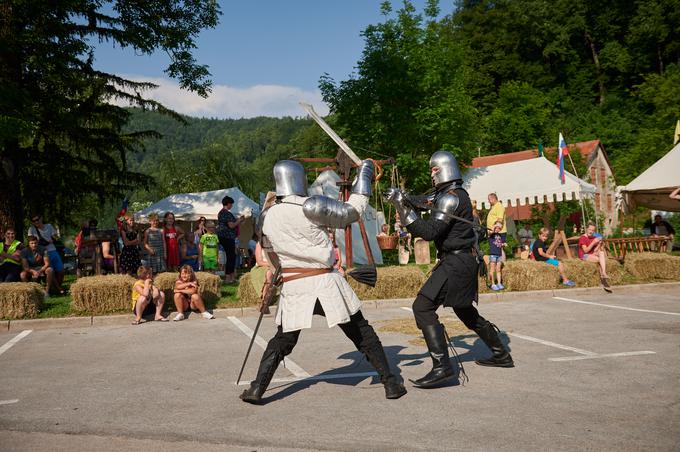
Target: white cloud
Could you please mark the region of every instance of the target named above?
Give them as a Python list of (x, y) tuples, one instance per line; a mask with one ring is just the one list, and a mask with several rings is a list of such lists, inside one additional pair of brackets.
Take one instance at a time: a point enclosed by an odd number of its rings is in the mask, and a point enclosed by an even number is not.
[[(287, 116), (296, 117), (306, 116), (305, 111), (297, 104), (302, 101), (312, 104), (317, 112), (323, 116), (328, 114), (328, 107), (322, 100), (321, 94), (318, 90), (308, 91), (297, 87), (276, 85), (259, 85), (243, 88), (237, 88), (225, 85), (213, 85), (212, 90), (208, 98), (203, 98), (194, 93), (185, 90), (181, 90), (178, 83), (170, 79), (133, 75), (120, 75), (124, 78), (141, 82), (150, 82), (156, 84), (158, 88), (142, 93), (142, 97), (154, 99), (170, 109), (189, 116), (200, 117), (233, 118), (249, 118), (258, 116), (279, 117)], [(117, 105), (128, 105), (123, 102), (117, 101)]]

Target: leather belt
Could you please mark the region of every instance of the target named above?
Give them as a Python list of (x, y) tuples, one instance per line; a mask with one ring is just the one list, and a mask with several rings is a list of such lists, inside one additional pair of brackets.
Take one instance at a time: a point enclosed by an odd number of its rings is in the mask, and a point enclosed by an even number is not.
[(282, 282), (284, 283), (295, 280), (304, 278), (323, 274), (332, 272), (333, 268), (284, 268), (281, 273), (295, 273), (295, 275), (284, 277), (282, 278)]
[(448, 250), (445, 254), (444, 252), (441, 257), (445, 257), (448, 255), (452, 255), (465, 254), (469, 253), (470, 254), (474, 254), (474, 250), (470, 248), (463, 248), (465, 249), (460, 249), (449, 251)]

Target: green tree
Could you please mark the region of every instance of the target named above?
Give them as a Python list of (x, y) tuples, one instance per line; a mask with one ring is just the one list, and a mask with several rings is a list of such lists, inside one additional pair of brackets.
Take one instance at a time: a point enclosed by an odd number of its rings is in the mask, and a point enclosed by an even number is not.
[(393, 13), (389, 2), (382, 3), (382, 11), (386, 19), (384, 23), (369, 26), (363, 33), (365, 44), (361, 60), (357, 64), (357, 72), (347, 80), (336, 82), (327, 75), (321, 78), (320, 86), (324, 99), (330, 106), (341, 134), (352, 146), (369, 149), (395, 157), (402, 173), (408, 181), (409, 188), (421, 190), (430, 185), (427, 169), (427, 160), (433, 151), (444, 148), (453, 151), (463, 163), (470, 161), (477, 143), (477, 113), (465, 91), (467, 73), (463, 60), (463, 49), (456, 40), (451, 29), (435, 20), (438, 10), (437, 1), (429, 1), (426, 10), (426, 21), (417, 13), (412, 3), (407, 0), (396, 13), (396, 18), (387, 18)]
[(154, 134), (147, 131), (122, 131), (130, 112), (109, 102), (116, 100), (170, 114), (162, 105), (142, 97), (143, 90), (151, 89), (155, 85), (135, 82), (94, 69), (94, 41), (106, 41), (135, 49), (137, 54), (150, 54), (157, 50), (165, 51), (171, 59), (165, 73), (180, 81), (180, 86), (206, 96), (210, 88), (208, 68), (197, 63), (192, 55), (196, 36), (203, 28), (216, 26), (219, 10), (215, 1), (191, 0), (176, 2), (165, 0), (138, 1), (61, 0), (57, 2), (46, 0), (6, 0), (0, 6), (0, 144), (2, 164), (0, 183), (5, 189), (0, 193), (0, 226), (14, 224), (20, 233), (28, 211), (43, 211), (50, 221), (68, 222), (70, 212), (82, 198), (94, 193), (102, 200), (119, 198), (131, 187), (144, 185), (149, 177), (129, 171), (126, 157), (139, 149), (139, 140)]

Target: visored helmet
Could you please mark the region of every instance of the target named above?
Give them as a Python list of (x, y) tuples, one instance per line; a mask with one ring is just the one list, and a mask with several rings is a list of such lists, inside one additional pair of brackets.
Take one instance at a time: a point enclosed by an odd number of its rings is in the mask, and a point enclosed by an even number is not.
[(430, 168), (439, 167), (438, 171), (431, 176), (435, 187), (445, 183), (457, 180), (462, 180), (462, 176), (456, 159), (454, 155), (448, 151), (440, 150), (432, 154), (429, 164)]
[(289, 160), (281, 160), (276, 163), (273, 168), (273, 172), (276, 186), (276, 196), (285, 196), (292, 195), (307, 196), (307, 181), (304, 168), (300, 162)]

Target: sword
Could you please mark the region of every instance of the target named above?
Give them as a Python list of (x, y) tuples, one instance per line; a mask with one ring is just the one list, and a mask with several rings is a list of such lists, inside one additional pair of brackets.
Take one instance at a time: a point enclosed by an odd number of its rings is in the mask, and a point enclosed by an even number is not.
[(356, 165), (361, 165), (362, 161), (331, 127), (316, 113), (312, 105), (302, 102), (298, 103), (334, 141)]
[[(242, 376), (253, 345), (263, 318), (266, 308), (272, 304), (277, 292), (277, 289), (280, 285), (280, 278), (282, 269), (276, 260), (277, 265), (270, 285), (263, 298), (263, 302), (260, 308), (260, 314), (250, 342), (241, 368), (237, 380), (237, 386), (240, 382)], [(267, 253), (270, 257), (273, 254)]]

